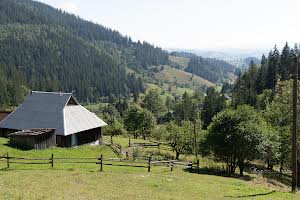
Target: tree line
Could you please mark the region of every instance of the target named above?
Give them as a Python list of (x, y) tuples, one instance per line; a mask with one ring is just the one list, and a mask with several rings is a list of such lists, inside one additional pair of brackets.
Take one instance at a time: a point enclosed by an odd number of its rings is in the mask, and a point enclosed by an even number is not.
[(229, 72), (234, 73), (236, 67), (230, 64), (225, 61), (213, 58), (204, 58), (200, 56), (197, 56), (193, 54), (186, 53), (182, 53), (178, 55), (183, 55), (186, 57), (190, 58), (190, 60), (186, 69), (184, 70), (186, 71), (201, 77), (215, 83), (223, 83), (227, 77), (227, 73)]

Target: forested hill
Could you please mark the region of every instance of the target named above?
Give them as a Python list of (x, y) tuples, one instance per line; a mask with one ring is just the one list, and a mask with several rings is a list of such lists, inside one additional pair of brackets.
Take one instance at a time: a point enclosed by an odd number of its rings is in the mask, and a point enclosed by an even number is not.
[[(123, 36), (119, 32), (95, 23), (90, 22), (42, 3), (30, 0), (0, 0), (0, 7), (0, 107), (15, 106), (22, 102), (22, 97), (30, 90), (57, 91), (73, 92), (80, 102), (97, 102), (103, 97), (116, 97), (121, 96), (126, 97), (133, 93), (141, 93), (145, 91), (145, 81), (151, 80), (151, 69), (156, 66), (170, 65), (176, 67), (169, 58), (169, 53), (146, 42), (134, 41), (128, 36)], [(177, 56), (188, 58), (188, 66), (184, 70), (214, 82), (222, 82), (227, 72), (232, 70), (232, 66), (222, 60), (208, 59), (186, 54)]]
[(144, 68), (150, 65), (166, 64), (168, 60), (168, 53), (160, 48), (152, 46), (146, 42), (133, 42), (130, 37), (122, 36), (119, 32), (95, 23), (80, 19), (79, 17), (61, 11), (42, 3), (29, 0), (3, 0), (1, 7), (1, 16), (0, 23), (40, 24), (57, 25), (62, 26), (73, 34), (82, 38), (87, 41), (97, 44), (100, 41), (110, 42), (113, 47), (115, 43), (119, 47), (126, 47), (129, 49), (119, 49), (127, 56), (126, 59), (130, 61), (132, 55), (136, 60), (132, 65), (143, 65)]
[(80, 101), (98, 101), (101, 96), (116, 95), (120, 95), (124, 96), (130, 93), (135, 93), (144, 92), (144, 85), (141, 78), (135, 75), (126, 73), (127, 66), (137, 71), (145, 69), (151, 65), (167, 64), (168, 60), (168, 53), (145, 42), (133, 42), (129, 37), (123, 36), (118, 32), (94, 23), (83, 20), (73, 15), (68, 14), (44, 4), (29, 0), (0, 0), (0, 57), (1, 107), (9, 105), (17, 106), (21, 99), (22, 93), (27, 89), (53, 91), (51, 90), (75, 91), (75, 94)]
[(225, 61), (216, 59), (214, 58), (204, 58), (200, 56), (198, 56), (192, 53), (184, 52), (172, 52), (171, 55), (174, 56), (189, 58), (189, 62), (187, 67), (184, 70), (191, 73), (201, 77), (212, 82), (216, 83), (220, 83), (224, 81), (227, 77), (227, 73), (234, 73), (236, 66), (232, 65)]

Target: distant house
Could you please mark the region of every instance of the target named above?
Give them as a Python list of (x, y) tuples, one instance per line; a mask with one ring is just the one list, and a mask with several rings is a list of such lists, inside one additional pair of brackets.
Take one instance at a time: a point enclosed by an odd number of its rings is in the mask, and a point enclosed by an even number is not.
[(56, 142), (57, 146), (64, 147), (70, 147), (85, 144), (96, 142), (101, 143), (102, 141), (102, 126), (108, 125), (95, 115), (80, 105), (71, 93), (51, 92), (46, 92), (32, 91), (21, 105), (13, 112), (6, 117), (0, 124), (0, 129), (7, 134), (19, 131), (38, 128), (55, 129)]
[(46, 149), (52, 147), (56, 145), (55, 130), (56, 129), (29, 129), (31, 130), (26, 130), (13, 133), (9, 135), (10, 139), (10, 144), (15, 145), (15, 146), (27, 149)]

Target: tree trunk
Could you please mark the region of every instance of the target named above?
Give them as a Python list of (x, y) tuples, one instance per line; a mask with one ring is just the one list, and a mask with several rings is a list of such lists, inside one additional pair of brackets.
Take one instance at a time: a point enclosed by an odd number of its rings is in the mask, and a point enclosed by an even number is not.
[(240, 161), (239, 164), (240, 176), (243, 176), (244, 168), (244, 162), (242, 161)]
[(180, 153), (176, 151), (176, 160), (180, 159), (179, 158)]
[(281, 174), (283, 170), (283, 166), (284, 164), (282, 160), (280, 163), (280, 170)]
[(300, 187), (300, 161), (298, 161), (297, 164), (298, 165), (297, 170), (297, 185), (299, 189)]

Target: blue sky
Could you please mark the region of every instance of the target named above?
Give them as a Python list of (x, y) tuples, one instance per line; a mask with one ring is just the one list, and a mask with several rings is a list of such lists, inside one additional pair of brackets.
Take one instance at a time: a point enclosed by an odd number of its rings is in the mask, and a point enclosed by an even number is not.
[(153, 44), (166, 48), (209, 49), (236, 48), (246, 49), (261, 48), (272, 49), (276, 43), (280, 48), (287, 40), (291, 46), (300, 41), (300, 0), (38, 0), (55, 7), (62, 9), (86, 19), (120, 31), (122, 34), (131, 36), (135, 40), (145, 40)]

